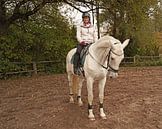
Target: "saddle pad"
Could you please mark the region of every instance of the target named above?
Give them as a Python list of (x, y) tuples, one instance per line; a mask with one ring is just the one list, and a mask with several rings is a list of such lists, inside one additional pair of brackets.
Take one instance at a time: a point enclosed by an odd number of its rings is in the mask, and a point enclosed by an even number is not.
[[(88, 50), (91, 44), (89, 45), (88, 45), (81, 51), (79, 63), (80, 64), (79, 67), (83, 67), (84, 65), (84, 64), (86, 57), (87, 53), (88, 55)], [(74, 53), (71, 59), (71, 64), (74, 64), (74, 57), (75, 53)]]

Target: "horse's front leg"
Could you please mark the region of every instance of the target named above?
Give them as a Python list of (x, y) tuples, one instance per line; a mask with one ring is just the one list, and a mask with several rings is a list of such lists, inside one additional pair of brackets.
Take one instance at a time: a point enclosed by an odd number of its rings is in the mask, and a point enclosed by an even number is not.
[(106, 116), (104, 112), (103, 106), (104, 94), (104, 90), (106, 81), (106, 77), (104, 78), (103, 79), (99, 81), (99, 100), (100, 104), (99, 105), (100, 111), (100, 115), (102, 119), (106, 119)]
[(88, 118), (91, 120), (95, 120), (95, 118), (93, 112), (92, 106), (93, 98), (93, 84), (94, 80), (91, 78), (87, 78), (87, 83), (88, 97), (88, 115), (89, 113)]
[(83, 104), (81, 97), (82, 85), (82, 84), (84, 80), (85, 79), (80, 78), (79, 81), (78, 91), (77, 98), (79, 107), (80, 106), (84, 105)]

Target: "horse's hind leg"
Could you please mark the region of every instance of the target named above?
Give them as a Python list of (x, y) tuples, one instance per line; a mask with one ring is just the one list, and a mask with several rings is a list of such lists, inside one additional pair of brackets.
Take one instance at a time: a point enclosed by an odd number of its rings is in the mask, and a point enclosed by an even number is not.
[(79, 107), (80, 106), (84, 105), (83, 104), (81, 97), (82, 86), (84, 79), (80, 78), (79, 81), (78, 91), (77, 98)]
[(104, 78), (103, 79), (99, 81), (99, 96), (100, 106), (99, 104), (100, 111), (100, 115), (102, 119), (106, 119), (106, 116), (103, 109), (103, 105), (104, 95), (104, 90), (106, 81), (106, 77)]
[(73, 94), (74, 96), (72, 85), (73, 87), (73, 75), (70, 73), (68, 73), (68, 78), (69, 86), (70, 94), (69, 92), (70, 99), (70, 103), (74, 103), (74, 101)]

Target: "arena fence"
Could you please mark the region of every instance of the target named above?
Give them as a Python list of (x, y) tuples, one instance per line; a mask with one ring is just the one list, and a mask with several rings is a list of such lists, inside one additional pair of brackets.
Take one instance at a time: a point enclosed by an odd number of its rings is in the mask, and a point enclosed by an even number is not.
[(162, 65), (162, 56), (135, 56), (131, 57), (125, 57), (123, 61), (122, 60), (122, 65), (124, 66), (128, 66), (126, 65), (131, 66), (151, 66)]
[[(21, 62), (11, 62), (12, 64), (16, 66), (8, 71), (6, 71), (0, 72), (0, 78), (6, 78), (10, 76), (16, 75), (20, 76), (25, 75), (36, 75), (42, 73), (50, 74), (51, 73), (65, 73), (65, 62), (59, 61), (40, 61), (36, 62), (25, 63)], [(154, 66), (161, 65), (162, 67), (162, 56), (136, 56), (132, 57), (125, 57), (121, 64), (121, 66)]]

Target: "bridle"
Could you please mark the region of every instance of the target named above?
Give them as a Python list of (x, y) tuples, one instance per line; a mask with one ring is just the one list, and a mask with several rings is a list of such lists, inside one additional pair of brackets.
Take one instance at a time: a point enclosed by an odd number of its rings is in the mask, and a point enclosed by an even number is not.
[[(111, 71), (116, 73), (120, 70), (118, 69), (113, 68), (110, 64), (110, 59), (111, 51), (114, 55), (119, 56), (121, 56), (125, 54), (123, 53), (119, 54), (115, 53), (111, 48), (108, 55), (107, 68), (105, 68), (109, 70), (107, 71)], [(111, 69), (108, 69), (109, 68)]]
[[(118, 69), (113, 68), (110, 64), (110, 57), (111, 53), (115, 54), (116, 56), (120, 56), (124, 55), (124, 53), (120, 54), (115, 53), (112, 49), (110, 49), (106, 57), (107, 59), (107, 66), (105, 66), (95, 59), (89, 51), (88, 53), (91, 57), (93, 59), (101, 66), (105, 69), (109, 71), (111, 71), (115, 73), (116, 73), (120, 70)], [(108, 70), (108, 68), (109, 68), (109, 69)]]

